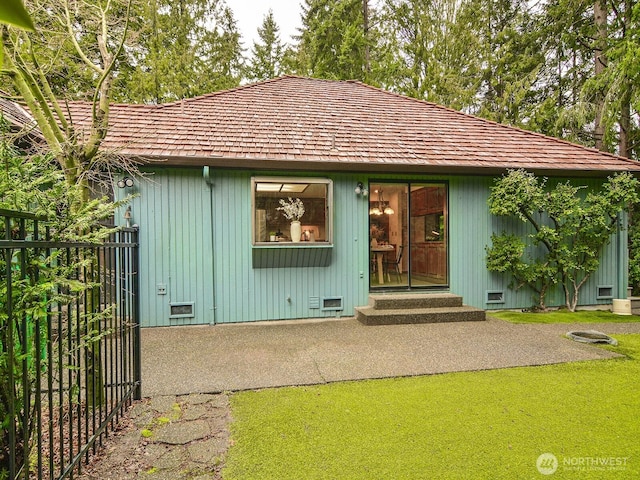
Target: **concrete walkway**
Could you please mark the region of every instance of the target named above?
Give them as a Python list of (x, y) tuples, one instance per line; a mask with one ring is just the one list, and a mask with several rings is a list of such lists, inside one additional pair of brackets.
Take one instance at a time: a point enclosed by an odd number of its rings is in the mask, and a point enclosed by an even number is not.
[(483, 322), (382, 326), (365, 326), (351, 319), (310, 322), (279, 322), (263, 324), (144, 329), (142, 334), (143, 364), (143, 393), (147, 398), (135, 404), (124, 417), (122, 428), (109, 437), (109, 443), (78, 476), (79, 480), (219, 480), (230, 441), (230, 417), (229, 397), (224, 391), (291, 385), (314, 384), (334, 381), (428, 374), (464, 370), (473, 370), (611, 358), (616, 354), (593, 346), (578, 343), (563, 337), (567, 331), (595, 329), (607, 333), (640, 333), (640, 323), (563, 325), (516, 325), (496, 320)]
[(159, 328), (150, 328), (142, 330), (142, 392), (145, 397), (231, 391), (293, 385), (317, 384), (337, 381), (417, 375), (535, 365), (610, 358), (617, 355), (600, 348), (575, 342), (564, 337), (567, 331), (594, 329), (608, 334), (625, 333), (640, 333), (640, 323), (561, 325), (517, 325), (493, 319), (481, 322), (380, 326), (364, 326), (352, 318), (336, 320), (273, 322), (265, 323)]

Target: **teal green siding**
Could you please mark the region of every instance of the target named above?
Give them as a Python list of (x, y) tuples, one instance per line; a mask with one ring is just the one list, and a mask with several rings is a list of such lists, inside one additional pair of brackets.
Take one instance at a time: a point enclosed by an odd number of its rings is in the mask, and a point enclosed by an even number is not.
[[(141, 311), (143, 326), (161, 326), (208, 323), (213, 311), (212, 252), (209, 191), (200, 174), (193, 170), (165, 170), (139, 182), (134, 188), (139, 195), (132, 203), (132, 223), (140, 225), (140, 267)], [(193, 317), (170, 318), (170, 304), (193, 302)], [(158, 290), (164, 286), (166, 294), (158, 294)]]
[[(534, 305), (533, 298), (534, 292), (526, 288), (516, 290), (509, 288), (511, 281), (510, 276), (489, 272), (486, 268), (486, 247), (491, 241), (491, 234), (505, 231), (525, 236), (528, 231), (526, 224), (512, 219), (499, 218), (491, 215), (488, 210), (487, 204), (490, 188), (494, 182), (494, 177), (451, 177), (450, 182), (450, 285), (451, 291), (463, 296), (465, 303), (484, 309), (514, 309), (527, 308)], [(600, 268), (587, 282), (580, 291), (580, 305), (610, 304), (612, 300), (597, 300), (597, 289), (598, 285), (614, 285), (614, 298), (624, 298), (627, 279), (626, 250), (618, 249), (618, 244), (626, 245), (626, 231), (622, 230), (608, 245), (602, 255)], [(559, 286), (547, 294), (546, 302), (548, 306), (559, 306), (565, 303), (563, 291)], [(486, 302), (486, 291), (504, 291), (504, 303), (494, 304)], [(593, 188), (599, 187), (602, 182), (598, 180), (581, 179), (574, 182)], [(622, 271), (622, 282), (617, 279)]]
[[(366, 304), (368, 293), (368, 202), (354, 194), (355, 183), (363, 177), (344, 175), (334, 179), (334, 240), (327, 266), (310, 267), (254, 268), (251, 238), (251, 203), (250, 180), (253, 173), (232, 171), (210, 171), (210, 187), (203, 177), (201, 169), (155, 169), (147, 180), (136, 186), (139, 195), (132, 203), (133, 223), (140, 224), (142, 321), (145, 326), (224, 323), (282, 319), (314, 318), (353, 314), (355, 306)], [(169, 319), (170, 302), (195, 302), (194, 318)], [(343, 297), (343, 311), (323, 311), (318, 301), (326, 297)], [(158, 285), (167, 285), (167, 295), (158, 295)]]
[[(149, 171), (150, 175), (132, 190), (140, 195), (132, 201), (132, 223), (140, 225), (141, 291), (141, 313), (143, 326), (158, 326), (244, 322), (267, 320), (312, 318), (354, 315), (354, 307), (367, 304), (369, 291), (368, 199), (353, 193), (357, 181), (368, 182), (370, 177), (363, 174), (320, 174), (333, 180), (333, 243), (332, 247), (279, 249), (271, 259), (266, 248), (254, 248), (251, 243), (251, 176), (269, 173), (210, 169), (208, 181), (200, 168), (186, 169), (160, 168)], [(514, 291), (509, 289), (510, 278), (488, 272), (485, 265), (485, 251), (492, 233), (508, 229), (524, 232), (525, 225), (493, 217), (488, 213), (487, 200), (493, 177), (371, 175), (370, 179), (401, 180), (436, 180), (449, 182), (449, 290), (463, 296), (465, 303), (482, 308), (522, 308), (531, 306), (532, 292), (525, 289)], [(619, 259), (624, 263), (626, 251), (618, 252), (626, 243), (626, 232), (621, 232), (620, 241), (614, 239), (604, 254), (601, 268), (582, 290), (581, 304), (611, 303), (596, 299), (598, 285), (613, 285), (616, 298), (626, 286), (626, 276), (620, 281)], [(170, 318), (171, 303), (193, 302), (193, 317)], [(341, 297), (344, 303), (341, 311), (322, 310), (322, 299), (326, 297)], [(504, 292), (504, 304), (486, 304), (487, 290)], [(548, 297), (548, 305), (560, 305), (565, 302), (559, 289)], [(298, 176), (312, 176), (291, 172)]]
[[(334, 181), (334, 241), (328, 266), (314, 267), (254, 268), (252, 264), (250, 172), (217, 171), (213, 173), (212, 201), (214, 206), (215, 270), (214, 280), (216, 295), (215, 323), (222, 323), (282, 319), (309, 318), (335, 316), (337, 312), (321, 310), (313, 300), (317, 298), (343, 296), (343, 309), (339, 314), (352, 316), (354, 307), (366, 303), (368, 292), (368, 229), (366, 221), (368, 213), (368, 203), (355, 195), (353, 189), (357, 180), (351, 176), (332, 177)], [(292, 255), (297, 255), (296, 248), (291, 248)]]

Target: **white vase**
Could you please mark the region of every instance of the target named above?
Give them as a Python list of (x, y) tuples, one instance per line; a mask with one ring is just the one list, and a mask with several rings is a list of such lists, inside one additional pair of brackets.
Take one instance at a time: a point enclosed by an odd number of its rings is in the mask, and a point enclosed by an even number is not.
[(300, 242), (301, 236), (301, 223), (298, 221), (292, 221), (290, 230), (291, 236), (291, 241), (294, 242)]

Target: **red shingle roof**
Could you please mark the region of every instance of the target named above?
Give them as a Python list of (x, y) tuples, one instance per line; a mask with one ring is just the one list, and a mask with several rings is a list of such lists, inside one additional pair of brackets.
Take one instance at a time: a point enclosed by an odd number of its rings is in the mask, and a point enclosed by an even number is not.
[[(172, 103), (155, 106), (118, 104), (111, 107), (110, 128), (103, 148), (153, 160), (163, 160), (165, 165), (204, 165), (233, 167), (376, 171), (490, 173), (508, 168), (520, 168), (551, 173), (568, 172), (602, 174), (614, 171), (640, 171), (640, 163), (567, 142), (470, 116), (441, 106), (391, 93), (353, 81), (332, 81), (286, 76), (280, 78)], [(87, 104), (73, 103), (70, 108), (76, 124), (84, 124), (88, 117)]]
[(22, 131), (23, 133), (33, 135), (34, 138), (41, 139), (42, 135), (35, 120), (27, 110), (26, 110), (17, 103), (9, 99), (9, 95), (1, 90), (0, 93), (0, 113), (9, 124), (15, 129)]

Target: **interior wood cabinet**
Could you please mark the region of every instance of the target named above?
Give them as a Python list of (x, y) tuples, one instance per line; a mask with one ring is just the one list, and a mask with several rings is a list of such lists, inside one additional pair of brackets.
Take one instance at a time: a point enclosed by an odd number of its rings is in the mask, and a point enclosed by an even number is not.
[(411, 192), (411, 196), (412, 216), (420, 216), (428, 214), (440, 213), (444, 211), (445, 201), (445, 189), (442, 187), (435, 187), (423, 187)]
[(447, 262), (445, 242), (423, 242), (412, 245), (411, 252), (411, 265), (412, 273), (433, 277), (441, 279), (446, 278)]
[(438, 186), (425, 186), (411, 192), (411, 224), (413, 230), (411, 252), (411, 273), (442, 279), (446, 278), (447, 266), (446, 243), (444, 225), (440, 226), (444, 214), (446, 198), (445, 188)]

